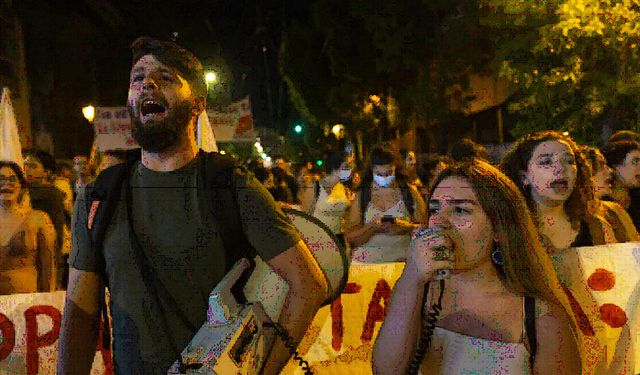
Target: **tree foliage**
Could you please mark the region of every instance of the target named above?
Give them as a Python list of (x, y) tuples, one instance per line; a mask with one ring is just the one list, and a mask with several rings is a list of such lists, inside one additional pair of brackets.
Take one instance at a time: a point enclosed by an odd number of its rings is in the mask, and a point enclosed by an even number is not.
[(491, 28), (496, 52), (494, 63), (500, 73), (518, 87), (519, 93), (509, 106), (510, 110), (523, 116), (513, 132), (517, 137), (535, 130), (554, 128), (569, 131), (581, 141), (592, 142), (597, 139), (602, 126), (622, 128), (636, 128), (640, 112), (640, 67), (637, 48), (640, 31), (640, 0), (573, 0), (540, 2), (536, 0), (487, 0), (480, 3), (485, 11), (483, 23)]
[[(442, 121), (448, 115), (444, 95), (445, 88), (451, 84), (464, 82), (467, 73), (487, 64), (482, 62), (488, 60), (482, 43), (475, 43), (484, 36), (477, 19), (477, 6), (465, 0), (448, 1), (404, 0), (319, 0), (314, 3), (309, 21), (292, 24), (289, 28), (281, 50), (280, 67), (289, 91), (291, 101), (309, 123), (319, 125), (326, 123), (344, 123), (350, 133), (362, 129), (370, 141), (378, 131), (377, 126), (404, 126), (409, 117)], [(371, 103), (371, 95), (381, 98), (380, 111), (365, 111)]]

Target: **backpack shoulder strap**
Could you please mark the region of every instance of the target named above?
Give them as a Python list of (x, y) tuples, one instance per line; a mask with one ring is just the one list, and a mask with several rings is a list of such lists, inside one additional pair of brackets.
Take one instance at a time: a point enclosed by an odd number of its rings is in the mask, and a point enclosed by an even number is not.
[(231, 287), (231, 292), (239, 303), (245, 303), (246, 299), (243, 289), (255, 267), (254, 259), (256, 252), (244, 233), (238, 200), (238, 190), (247, 187), (236, 186), (235, 180), (238, 175), (247, 173), (246, 169), (239, 167), (233, 158), (216, 153), (208, 153), (201, 150), (200, 165), (200, 175), (203, 186), (199, 189), (201, 197), (200, 201), (210, 209), (216, 221), (221, 235), (225, 252), (225, 268), (227, 272), (232, 269), (234, 264), (242, 258), (248, 259), (250, 263), (249, 272), (244, 272), (242, 277)]
[(244, 257), (251, 260), (255, 255), (255, 251), (247, 239), (243, 229), (238, 202), (238, 190), (247, 187), (236, 186), (236, 178), (240, 175), (248, 173), (245, 169), (240, 167), (233, 158), (216, 153), (201, 152), (200, 165), (203, 186), (201, 190), (205, 195), (204, 200), (210, 204), (210, 209), (218, 224), (223, 240), (227, 257), (227, 270), (230, 270), (236, 261)]
[[(91, 251), (98, 253), (98, 268), (105, 284), (108, 286), (108, 278), (106, 272), (106, 264), (103, 250), (103, 244), (106, 233), (121, 198), (121, 187), (128, 173), (133, 165), (139, 158), (135, 158), (135, 154), (131, 153), (132, 157), (125, 163), (119, 164), (106, 169), (98, 175), (94, 182), (88, 185), (85, 195), (85, 199), (87, 214), (87, 230), (89, 231), (91, 240)], [(111, 342), (110, 321), (107, 309), (107, 301), (105, 300), (102, 307), (102, 316), (104, 324), (102, 333), (103, 343), (103, 347), (109, 349)]]
[(88, 215), (87, 222), (87, 228), (90, 232), (92, 250), (99, 252), (101, 265), (104, 268), (103, 243), (107, 230), (115, 212), (117, 205), (121, 198), (121, 186), (133, 162), (130, 162), (116, 165), (109, 168), (100, 173), (92, 184), (87, 188), (86, 197), (87, 211)]
[(535, 299), (531, 297), (525, 296), (524, 299), (525, 326), (526, 336), (528, 341), (530, 353), (529, 354), (529, 362), (532, 370), (534, 364), (535, 358), (537, 351), (537, 335), (535, 321)]

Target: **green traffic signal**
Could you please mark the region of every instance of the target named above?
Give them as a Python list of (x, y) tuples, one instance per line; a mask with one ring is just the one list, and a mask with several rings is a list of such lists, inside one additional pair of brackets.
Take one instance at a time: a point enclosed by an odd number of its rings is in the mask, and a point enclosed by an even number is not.
[(317, 160), (316, 163), (318, 167), (321, 167), (323, 165), (323, 161), (321, 160)]
[(296, 124), (294, 127), (294, 129), (295, 133), (300, 134), (302, 132), (303, 128), (304, 127), (300, 124)]

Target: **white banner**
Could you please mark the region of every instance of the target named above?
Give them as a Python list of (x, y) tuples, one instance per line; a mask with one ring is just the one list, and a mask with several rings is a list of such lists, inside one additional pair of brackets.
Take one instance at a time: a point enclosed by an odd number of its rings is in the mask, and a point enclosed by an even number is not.
[[(583, 374), (638, 374), (640, 370), (640, 310), (638, 306), (640, 291), (640, 243), (628, 243), (566, 250), (553, 261), (567, 292), (573, 302), (573, 314), (579, 316), (581, 344), (585, 355)], [(319, 310), (300, 344), (298, 351), (318, 374), (372, 374), (371, 365), (372, 348), (384, 317), (392, 289), (404, 267), (404, 263), (391, 263), (373, 264), (353, 263), (350, 268), (349, 281), (339, 300)], [(303, 373), (296, 362), (290, 361), (282, 373), (286, 375), (298, 375)]]
[(132, 122), (130, 116), (126, 107), (97, 107), (95, 118), (93, 123), (96, 137), (97, 149), (102, 152), (116, 150), (126, 150), (140, 147), (136, 143), (131, 134), (132, 128)]
[(239, 101), (233, 103), (226, 107), (218, 108), (207, 108), (207, 112), (209, 116), (209, 120), (217, 142), (255, 142), (256, 137), (254, 131), (253, 120), (249, 96)]
[[(13, 295), (0, 296), (0, 374), (23, 375), (33, 375), (40, 374), (47, 375), (56, 373), (58, 345), (65, 295), (64, 291), (50, 293), (17, 294)], [(112, 374), (113, 370), (110, 351), (101, 348), (102, 340), (99, 339), (91, 375)]]

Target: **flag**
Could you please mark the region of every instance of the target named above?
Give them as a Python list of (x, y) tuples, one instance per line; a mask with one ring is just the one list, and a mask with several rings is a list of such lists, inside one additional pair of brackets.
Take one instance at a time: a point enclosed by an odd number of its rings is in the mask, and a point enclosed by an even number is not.
[(208, 116), (205, 110), (203, 110), (198, 117), (197, 126), (197, 141), (198, 147), (206, 152), (217, 152), (218, 148), (216, 142), (209, 120)]
[(5, 86), (2, 91), (2, 95), (0, 105), (0, 160), (14, 162), (24, 171), (24, 166), (21, 146), (16, 119), (14, 113), (13, 107), (10, 98), (10, 90)]

